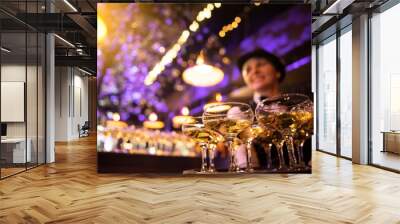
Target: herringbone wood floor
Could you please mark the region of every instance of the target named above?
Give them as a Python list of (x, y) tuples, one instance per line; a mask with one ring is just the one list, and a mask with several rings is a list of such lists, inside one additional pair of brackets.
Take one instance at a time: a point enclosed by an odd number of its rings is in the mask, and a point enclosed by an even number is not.
[(350, 161), (337, 158), (315, 151), (313, 164), (314, 170), (312, 175), (262, 175), (216, 178), (165, 176), (150, 176), (103, 174), (96, 174), (96, 151), (95, 137), (90, 137), (73, 143), (57, 145), (57, 163), (40, 167), (7, 179), (0, 181), (0, 223), (152, 223), (308, 223), (400, 223), (400, 175), (368, 166), (352, 165)]

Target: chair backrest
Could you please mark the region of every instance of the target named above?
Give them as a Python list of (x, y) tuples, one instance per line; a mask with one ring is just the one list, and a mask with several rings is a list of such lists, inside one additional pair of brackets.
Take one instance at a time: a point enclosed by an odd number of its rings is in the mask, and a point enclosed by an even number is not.
[(85, 121), (84, 126), (83, 124), (82, 128), (90, 128), (90, 124), (89, 121)]

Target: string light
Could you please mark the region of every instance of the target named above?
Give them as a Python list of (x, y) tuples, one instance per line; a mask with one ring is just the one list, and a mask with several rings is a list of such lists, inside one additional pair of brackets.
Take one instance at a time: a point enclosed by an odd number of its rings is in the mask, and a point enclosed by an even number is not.
[(208, 19), (210, 19), (212, 14), (211, 15), (211, 10), (210, 10), (206, 8), (204, 11), (204, 17)]
[(190, 111), (188, 107), (183, 107), (181, 110), (181, 114), (186, 116), (189, 115)]
[(156, 64), (153, 68), (147, 75), (144, 81), (144, 85), (152, 85), (160, 74), (164, 71), (166, 66), (173, 62), (173, 61), (177, 56), (182, 47), (186, 42), (190, 36), (192, 31), (192, 33), (197, 31), (200, 25), (199, 23), (203, 21), (212, 17), (212, 11), (216, 8), (220, 8), (222, 3), (209, 3), (206, 7), (197, 14), (196, 18), (189, 27), (189, 30), (184, 30), (181, 34), (176, 43), (173, 47), (166, 52), (159, 63)]
[(241, 22), (241, 18), (239, 17), (235, 17), (234, 21), (237, 23), (240, 23)]
[(238, 27), (238, 23), (234, 22), (230, 25), (232, 25), (232, 28), (237, 28)]
[(198, 22), (202, 22), (205, 18), (203, 11), (201, 11), (200, 13), (199, 11), (198, 17), (197, 15), (196, 19)]
[(190, 31), (195, 32), (197, 31), (199, 27), (199, 23), (197, 21), (193, 21), (193, 22), (189, 27)]
[(223, 26), (221, 30), (219, 31), (219, 35), (221, 38), (225, 37), (228, 32), (230, 32), (238, 27), (241, 21), (241, 18), (237, 16), (237, 17), (234, 18), (234, 19), (230, 24)]

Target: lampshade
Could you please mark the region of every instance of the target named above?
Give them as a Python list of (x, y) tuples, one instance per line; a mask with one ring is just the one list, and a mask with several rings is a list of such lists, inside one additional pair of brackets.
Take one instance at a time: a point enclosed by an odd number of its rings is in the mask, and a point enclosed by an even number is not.
[(224, 76), (224, 74), (222, 70), (214, 66), (210, 65), (204, 63), (204, 57), (202, 52), (200, 52), (200, 54), (197, 59), (196, 64), (196, 65), (191, 67), (187, 69), (183, 72), (183, 80), (188, 84), (195, 86), (202, 87), (206, 87), (213, 86), (219, 83), (223, 80)]
[(164, 122), (160, 121), (144, 121), (143, 123), (143, 127), (150, 129), (162, 129), (164, 126)]
[[(222, 112), (224, 111), (228, 111), (231, 107), (230, 105), (222, 104), (221, 104), (218, 102), (211, 102), (213, 103), (208, 103), (204, 105), (203, 110), (207, 110), (207, 112), (214, 113)], [(211, 106), (212, 106), (212, 108), (208, 108)]]
[(174, 128), (178, 128), (183, 124), (194, 123), (195, 121), (192, 116), (182, 115), (177, 115), (179, 116), (175, 116), (172, 121), (173, 121), (173, 126)]
[(128, 124), (122, 121), (119, 121), (109, 120), (107, 121), (106, 122), (106, 126), (109, 128), (124, 128), (128, 127)]

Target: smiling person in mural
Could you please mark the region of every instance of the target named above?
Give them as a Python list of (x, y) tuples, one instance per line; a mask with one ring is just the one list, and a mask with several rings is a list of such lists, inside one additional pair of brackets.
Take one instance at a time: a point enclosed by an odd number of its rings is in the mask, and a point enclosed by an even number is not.
[[(257, 49), (240, 57), (237, 63), (245, 83), (253, 92), (253, 99), (249, 103), (254, 110), (258, 103), (265, 99), (279, 96), (283, 93), (280, 84), (284, 81), (286, 74), (285, 64), (276, 56), (273, 54), (261, 49)], [(252, 164), (254, 168), (265, 168), (267, 165), (266, 155), (262, 143), (256, 138), (253, 143), (252, 154)], [(239, 167), (244, 168), (246, 167), (246, 149), (244, 145), (240, 145), (236, 151), (236, 159), (237, 157)], [(311, 163), (311, 149), (311, 139), (307, 139), (304, 145), (305, 153), (304, 151), (305, 160)], [(277, 156), (278, 157), (275, 146), (272, 146), (272, 160), (273, 166), (276, 166), (278, 162)], [(285, 161), (288, 161), (286, 146), (284, 146)]]
[[(238, 60), (237, 64), (241, 72), (244, 81), (248, 88), (250, 88), (253, 92), (253, 99), (250, 103), (254, 109), (259, 102), (265, 99), (278, 96), (281, 94), (280, 83), (284, 80), (286, 73), (284, 64), (278, 57), (273, 54), (262, 49), (257, 49), (253, 51), (243, 55)], [(265, 152), (261, 145), (255, 143), (252, 152), (252, 159), (253, 167), (264, 167), (267, 165)], [(243, 145), (238, 148), (237, 153), (238, 164), (241, 168), (246, 166), (246, 159), (245, 146)]]
[(248, 53), (239, 58), (238, 62), (238, 66), (240, 70), (244, 80), (246, 84), (254, 93), (253, 100), (252, 104), (256, 104), (264, 99), (281, 95), (280, 84), (284, 79), (286, 74), (284, 65), (278, 57), (266, 51), (261, 49), (256, 50)]
[[(244, 81), (247, 87), (251, 89), (253, 93), (253, 99), (249, 103), (254, 111), (259, 102), (265, 99), (278, 96), (281, 94), (280, 83), (284, 80), (286, 73), (284, 64), (277, 56), (262, 49), (257, 49), (241, 56), (238, 60), (237, 64), (241, 72)], [(252, 150), (252, 165), (256, 168), (262, 168), (267, 165), (266, 156), (264, 150), (260, 144), (254, 144), (254, 148)], [(238, 164), (240, 168), (245, 168), (247, 164), (246, 161), (246, 150), (245, 145), (241, 145), (235, 150)], [(223, 157), (228, 153), (226, 147), (220, 145), (219, 150)], [(275, 153), (273, 151), (273, 158), (275, 157)]]

